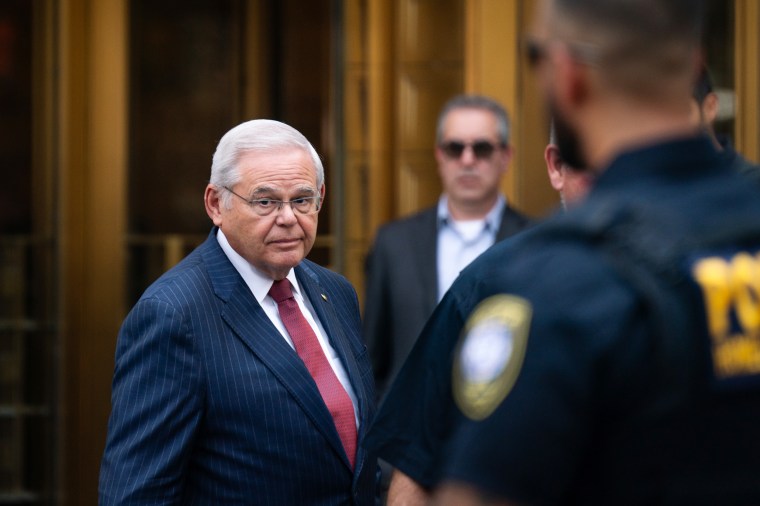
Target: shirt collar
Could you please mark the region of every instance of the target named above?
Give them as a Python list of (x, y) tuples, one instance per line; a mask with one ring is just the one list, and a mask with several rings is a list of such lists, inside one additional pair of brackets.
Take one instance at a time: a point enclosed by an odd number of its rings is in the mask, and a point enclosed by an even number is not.
[[(218, 229), (217, 236), (217, 240), (221, 248), (235, 268), (241, 276), (253, 294), (257, 301), (261, 304), (267, 295), (274, 281), (260, 271), (245, 259), (232, 248), (222, 230)], [(300, 295), (300, 288), (297, 281), (294, 269), (290, 269), (286, 277), (291, 283), (294, 295)]]
[[(497, 200), (494, 205), (484, 218), (486, 229), (493, 231), (497, 230), (500, 224), (502, 214), (506, 205), (506, 199), (504, 195), (500, 193), (497, 197)], [(452, 220), (448, 207), (448, 198), (446, 194), (443, 194), (439, 199), (437, 206), (437, 214), (438, 224), (441, 226), (446, 226), (450, 224), (450, 220)]]

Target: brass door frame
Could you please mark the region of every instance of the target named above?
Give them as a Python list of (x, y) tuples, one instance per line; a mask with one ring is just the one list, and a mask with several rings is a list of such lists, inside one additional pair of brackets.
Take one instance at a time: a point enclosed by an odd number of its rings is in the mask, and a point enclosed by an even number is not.
[(61, 458), (60, 469), (63, 504), (95, 504), (97, 500), (97, 483), (110, 405), (110, 391), (116, 335), (124, 314), (125, 272), (127, 131), (127, 0), (66, 0), (57, 3), (59, 17), (58, 48), (59, 73), (57, 98), (59, 125), (57, 131), (60, 237), (60, 288), (58, 293), (61, 316)]
[(734, 137), (737, 150), (746, 157), (760, 163), (760, 64), (757, 59), (760, 52), (760, 3), (755, 0), (735, 0), (735, 45), (734, 49), (735, 71), (736, 116)]
[(549, 127), (534, 74), (528, 70), (521, 52), (521, 42), (525, 36), (525, 31), (531, 21), (536, 4), (535, 0), (465, 0), (466, 11), (465, 50), (465, 80), (467, 92), (484, 94), (494, 97), (504, 104), (512, 120), (511, 140), (513, 148), (513, 157), (507, 175), (502, 182), (502, 190), (514, 206), (533, 215), (541, 215), (558, 203), (557, 193), (549, 185), (543, 155), (549, 134)]

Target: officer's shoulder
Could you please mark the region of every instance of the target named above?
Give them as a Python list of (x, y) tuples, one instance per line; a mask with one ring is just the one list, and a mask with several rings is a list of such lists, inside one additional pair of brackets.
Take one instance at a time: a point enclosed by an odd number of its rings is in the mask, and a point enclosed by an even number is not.
[(587, 210), (578, 208), (569, 212), (555, 215), (510, 239), (496, 245), (483, 258), (482, 278), (501, 283), (521, 282), (530, 285), (546, 279), (549, 286), (556, 286), (561, 279), (561, 283), (587, 282), (593, 279), (598, 281), (615, 275), (613, 266), (608, 262), (608, 251), (605, 241), (614, 241), (615, 237), (608, 234), (609, 229), (615, 229), (618, 218), (612, 210), (607, 214), (598, 212), (600, 208)]

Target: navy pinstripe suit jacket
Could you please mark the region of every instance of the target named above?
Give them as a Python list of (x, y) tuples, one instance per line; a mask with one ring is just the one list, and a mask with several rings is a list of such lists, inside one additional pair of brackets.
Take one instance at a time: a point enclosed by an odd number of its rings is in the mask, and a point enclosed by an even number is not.
[[(207, 241), (159, 279), (143, 295), (124, 322), (118, 338), (107, 443), (101, 467), (99, 488), (100, 504), (144, 504), (305, 505), (370, 504), (374, 503), (377, 461), (360, 445), (353, 473), (331, 417), (305, 365), (272, 324), (218, 244), (214, 229)], [(358, 302), (354, 289), (345, 278), (305, 260), (295, 269), (300, 286), (314, 307), (349, 376), (358, 399), (359, 437), (363, 437), (374, 410), (374, 390), (370, 363), (362, 341)]]

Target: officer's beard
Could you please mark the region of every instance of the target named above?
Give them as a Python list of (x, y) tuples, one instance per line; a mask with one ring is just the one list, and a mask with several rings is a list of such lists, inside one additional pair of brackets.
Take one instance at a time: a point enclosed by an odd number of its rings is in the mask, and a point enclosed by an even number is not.
[(555, 136), (560, 155), (565, 162), (572, 168), (576, 170), (589, 167), (585, 156), (582, 150), (580, 139), (577, 134), (568, 123), (564, 119), (555, 104), (554, 100), (550, 99), (549, 104), (549, 108), (554, 122)]

